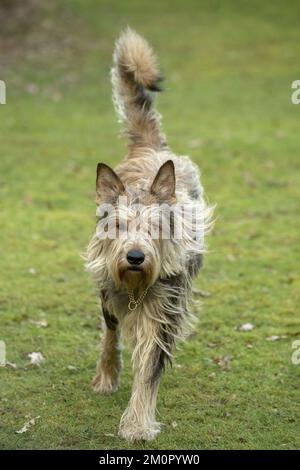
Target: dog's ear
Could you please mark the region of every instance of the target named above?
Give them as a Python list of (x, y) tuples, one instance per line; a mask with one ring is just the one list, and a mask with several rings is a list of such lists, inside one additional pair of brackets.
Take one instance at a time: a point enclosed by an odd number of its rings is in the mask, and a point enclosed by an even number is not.
[(98, 163), (97, 167), (96, 190), (96, 203), (99, 204), (105, 202), (110, 202), (116, 199), (125, 189), (123, 184), (120, 179), (114, 171), (107, 165), (103, 163)]
[(169, 160), (163, 164), (160, 168), (151, 186), (150, 192), (160, 200), (164, 200), (166, 201), (172, 199), (175, 195), (175, 189), (176, 185), (175, 176), (175, 169), (174, 164), (172, 160)]

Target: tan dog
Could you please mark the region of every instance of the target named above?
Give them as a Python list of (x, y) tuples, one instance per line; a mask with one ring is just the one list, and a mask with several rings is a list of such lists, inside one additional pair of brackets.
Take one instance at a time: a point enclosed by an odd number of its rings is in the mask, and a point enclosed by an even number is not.
[[(119, 434), (129, 440), (151, 440), (161, 429), (155, 418), (156, 401), (160, 378), (166, 360), (170, 360), (175, 340), (182, 337), (189, 318), (188, 303), (191, 291), (192, 280), (199, 271), (205, 249), (203, 237), (208, 226), (212, 210), (205, 205), (197, 167), (186, 157), (177, 157), (169, 149), (160, 127), (160, 117), (153, 107), (154, 93), (160, 91), (161, 76), (152, 50), (144, 39), (128, 28), (116, 43), (112, 73), (113, 97), (118, 116), (124, 124), (129, 143), (128, 155), (115, 171), (104, 164), (98, 164), (97, 170), (96, 199), (98, 210), (98, 221), (96, 231), (89, 244), (86, 256), (86, 266), (95, 279), (101, 300), (105, 326), (101, 357), (93, 383), (95, 391), (99, 393), (109, 393), (116, 390), (121, 366), (120, 339), (121, 334), (130, 341), (133, 348), (132, 358), (134, 374), (134, 380), (130, 402), (121, 419)], [(115, 227), (115, 237), (103, 237), (105, 224)], [(175, 237), (176, 223), (180, 227)], [(163, 225), (167, 228), (168, 236), (164, 232)]]

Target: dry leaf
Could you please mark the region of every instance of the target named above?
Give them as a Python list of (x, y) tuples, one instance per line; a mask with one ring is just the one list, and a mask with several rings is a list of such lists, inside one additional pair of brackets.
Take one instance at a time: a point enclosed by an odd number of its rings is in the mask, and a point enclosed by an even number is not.
[(33, 352), (27, 355), (31, 359), (30, 364), (38, 367), (46, 360), (40, 352)]
[(30, 323), (38, 327), (47, 327), (48, 325), (48, 323), (46, 319), (41, 319), (43, 320), (30, 320)]
[(210, 342), (208, 342), (207, 345), (207, 347), (212, 348), (214, 348), (218, 346), (218, 343)]
[(36, 417), (31, 419), (27, 422), (24, 425), (20, 430), (16, 431), (16, 433), (21, 434), (27, 432), (30, 428), (36, 424), (36, 420), (40, 418), (40, 416), (38, 416)]
[(7, 362), (6, 361), (5, 366), (7, 366), (13, 368), (13, 369), (17, 369), (17, 365), (15, 363)]
[(268, 337), (265, 339), (268, 341), (275, 341), (286, 338), (286, 335), (273, 335)]
[(251, 323), (246, 323), (244, 324), (239, 327), (238, 328), (239, 331), (250, 331), (254, 329), (254, 325)]
[(234, 356), (228, 355), (227, 355), (223, 357), (217, 357), (213, 358), (213, 362), (219, 366), (222, 369), (227, 371), (231, 369), (231, 361), (233, 357)]

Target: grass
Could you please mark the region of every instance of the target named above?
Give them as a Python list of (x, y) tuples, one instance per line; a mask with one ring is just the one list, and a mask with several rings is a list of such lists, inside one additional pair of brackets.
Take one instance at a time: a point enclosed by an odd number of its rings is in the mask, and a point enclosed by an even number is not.
[[(0, 449), (295, 449), (300, 447), (299, 426), (300, 367), (291, 363), (292, 341), (300, 338), (299, 310), (299, 198), (300, 194), (299, 133), (300, 106), (291, 104), (291, 82), (299, 78), (299, 2), (213, 1), (116, 2), (89, 0), (47, 3), (22, 30), (15, 23), (1, 34), (1, 79), (7, 83), (7, 104), (0, 107), (1, 146), (0, 151), (0, 242), (1, 246), (0, 321), (0, 338), (6, 342), (8, 361), (16, 363), (17, 368), (0, 368)], [(118, 129), (110, 97), (109, 69), (114, 38), (127, 23), (149, 38), (156, 48), (166, 77), (166, 93), (159, 98), (159, 106), (171, 147), (177, 153), (189, 154), (201, 167), (203, 183), (210, 201), (217, 204), (217, 223), (209, 241), (210, 252), (196, 286), (211, 293), (204, 301), (196, 333), (175, 355), (175, 366), (167, 371), (162, 381), (158, 403), (158, 418), (164, 423), (163, 431), (154, 442), (131, 445), (117, 437), (118, 422), (129, 398), (131, 383), (130, 356), (126, 350), (121, 389), (108, 398), (95, 395), (90, 386), (98, 354), (99, 314), (93, 285), (84, 271), (80, 257), (94, 228), (94, 190), (95, 168), (98, 161), (116, 164), (124, 154), (124, 143), (116, 138)], [(27, 354), (41, 350), (47, 361), (39, 368), (30, 368)], [(41, 416), (27, 433), (15, 434), (27, 420)], [(238, 331), (237, 327), (249, 321), (256, 327), (250, 332)], [(47, 319), (48, 328), (38, 328), (31, 320)], [(270, 335), (285, 336), (277, 341), (266, 341)]]

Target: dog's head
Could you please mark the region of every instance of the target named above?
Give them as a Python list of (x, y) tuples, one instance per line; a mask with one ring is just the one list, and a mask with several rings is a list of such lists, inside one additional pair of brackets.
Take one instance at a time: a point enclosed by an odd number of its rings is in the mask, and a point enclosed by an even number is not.
[(152, 285), (168, 265), (174, 267), (178, 262), (174, 250), (170, 244), (170, 239), (165, 232), (172, 231), (172, 214), (168, 209), (176, 203), (175, 188), (175, 173), (173, 161), (169, 160), (160, 167), (150, 187), (124, 185), (118, 175), (108, 166), (104, 164), (97, 164), (96, 192), (97, 214), (98, 218), (96, 234), (101, 242), (101, 250), (99, 254), (103, 261), (103, 267), (117, 286), (123, 286), (129, 289), (146, 288)]

